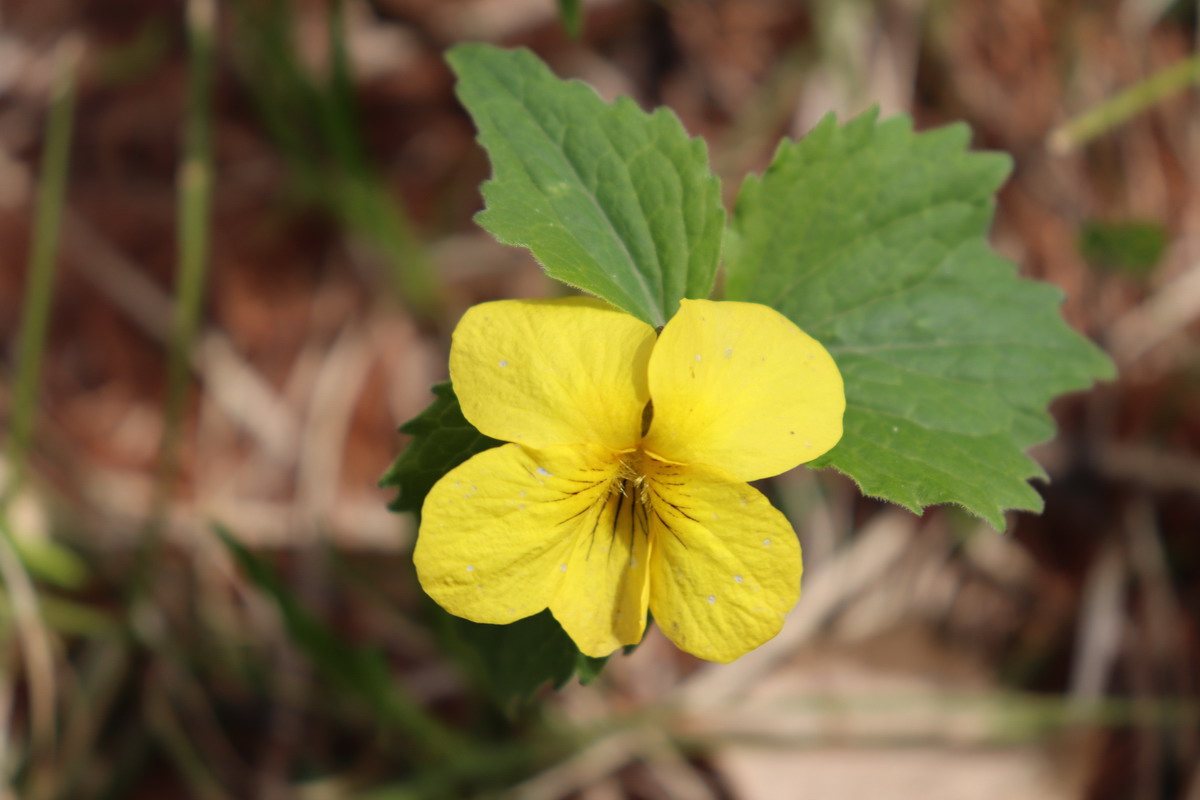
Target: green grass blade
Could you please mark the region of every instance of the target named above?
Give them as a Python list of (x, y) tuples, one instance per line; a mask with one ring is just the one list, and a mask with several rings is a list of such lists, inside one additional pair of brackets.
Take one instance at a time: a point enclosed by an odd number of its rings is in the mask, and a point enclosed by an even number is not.
[(164, 429), (160, 462), (160, 490), (166, 493), (176, 473), (180, 432), (188, 387), (189, 360), (198, 328), (208, 262), (212, 187), (211, 113), (211, 78), (216, 8), (214, 0), (190, 0), (187, 7), (189, 58), (184, 154), (178, 177), (178, 250), (176, 295), (171, 340), (169, 346)]
[(1170, 95), (1200, 83), (1200, 53), (1185, 59), (1152, 75), (1108, 100), (1078, 116), (1052, 131), (1048, 139), (1048, 145), (1053, 152), (1060, 153), (1069, 152), (1106, 133), (1153, 106)]
[(430, 758), (444, 761), (467, 749), (456, 734), (425, 712), (393, 683), (385, 660), (379, 651), (351, 645), (333, 632), (305, 609), (267, 563), (253, 554), (226, 528), (218, 524), (213, 528), (252, 584), (277, 604), (290, 639), (305, 653), (317, 669), (349, 696), (356, 696), (367, 704), (384, 724), (410, 736), (417, 750)]
[(75, 76), (81, 48), (77, 40), (69, 39), (60, 44), (57, 54), (57, 66), (41, 166), (28, 277), (19, 336), (19, 348), (9, 429), (9, 455), (13, 476), (4, 492), (2, 507), (14, 495), (22, 479), (28, 454), (36, 410), (36, 402), (50, 314), (50, 308), (56, 272), (60, 228), (68, 170), (75, 103)]
[(238, 45), (245, 81), (262, 121), (286, 162), (294, 192), (303, 203), (317, 206), (333, 217), (347, 234), (358, 237), (373, 248), (386, 269), (383, 275), (396, 295), (411, 309), (430, 320), (436, 320), (445, 300), (426, 251), (404, 209), (374, 169), (365, 145), (354, 87), (354, 76), (345, 39), (344, 3), (340, 1), (329, 4), (327, 44), (330, 62), (328, 74), (316, 75), (302, 61), (294, 38), (291, 6), (279, 0), (238, 0), (234, 4)]

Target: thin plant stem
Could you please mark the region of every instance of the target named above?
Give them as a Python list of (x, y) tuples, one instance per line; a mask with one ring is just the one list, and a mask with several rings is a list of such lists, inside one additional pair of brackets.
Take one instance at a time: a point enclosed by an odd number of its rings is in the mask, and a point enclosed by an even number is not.
[(178, 248), (176, 295), (168, 357), (164, 415), (165, 419), (159, 466), (159, 494), (156, 518), (160, 518), (178, 470), (181, 431), (189, 385), (189, 364), (199, 324), (208, 264), (212, 182), (211, 123), (211, 81), (213, 38), (216, 10), (214, 0), (189, 0), (187, 7), (189, 62), (184, 152), (177, 179), (178, 208), (177, 212)]
[(68, 171), (75, 102), (75, 80), (77, 64), (81, 55), (81, 44), (76, 37), (68, 37), (60, 43), (55, 54), (55, 73), (39, 182), (26, 288), (19, 337), (19, 346), (9, 427), (8, 455), (11, 472), (10, 478), (0, 497), (0, 511), (18, 491), (24, 476), (36, 413), (36, 404), (56, 273), (60, 226)]
[[(18, 492), (25, 476), (37, 407), (38, 392), (56, 273), (60, 226), (68, 172), (75, 99), (75, 79), (83, 47), (77, 37), (70, 36), (62, 40), (54, 53), (54, 77), (38, 188), (27, 284), (23, 306), (8, 442), (9, 480), (0, 492), (0, 572), (10, 603), (29, 689), (30, 752), (39, 755), (54, 742), (57, 697), (54, 654), (35, 587), (18, 553), (16, 541), (6, 521), (8, 504)], [(34, 770), (30, 784), (31, 792), (39, 795), (48, 790), (54, 776), (40, 768)]]
[(1100, 136), (1154, 105), (1170, 95), (1200, 83), (1200, 54), (1196, 54), (1156, 73), (1095, 107), (1078, 116), (1052, 131), (1048, 139), (1048, 146), (1053, 152), (1061, 154), (1068, 152)]

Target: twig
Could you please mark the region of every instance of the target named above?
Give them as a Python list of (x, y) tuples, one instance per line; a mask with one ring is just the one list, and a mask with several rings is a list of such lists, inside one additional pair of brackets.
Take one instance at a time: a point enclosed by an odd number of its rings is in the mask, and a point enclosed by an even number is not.
[(296, 508), (305, 518), (296, 521), (298, 525), (312, 525), (314, 516), (327, 515), (334, 511), (338, 485), (342, 470), (342, 450), (347, 439), (354, 411), (371, 368), (373, 356), (363, 331), (358, 325), (350, 325), (343, 330), (328, 349), (311, 388), (311, 398), (302, 435), (297, 470)]
[[(272, 462), (290, 467), (295, 456), (299, 426), (287, 404), (238, 352), (225, 333), (210, 328), (202, 336), (190, 356), (191, 368), (201, 381), (210, 400), (239, 427), (258, 442)], [(71, 253), (76, 271), (87, 279), (150, 337), (165, 344), (171, 342), (171, 300), (87, 221), (68, 208), (65, 217), (66, 245)]]
[(915, 518), (905, 512), (885, 512), (872, 521), (846, 550), (830, 559), (822, 570), (808, 580), (797, 607), (791, 614), (782, 631), (774, 639), (730, 665), (710, 666), (697, 671), (680, 689), (679, 698), (687, 709), (697, 710), (723, 704), (757, 683), (819, 630), (821, 626), (846, 600), (875, 585), (905, 552), (915, 529)]
[(1116, 320), (1109, 332), (1110, 350), (1119, 364), (1132, 365), (1148, 351), (1185, 328), (1200, 315), (1200, 265), (1195, 265), (1170, 283), (1156, 291), (1148, 300)]
[[(1186, 612), (1171, 580), (1168, 558), (1161, 536), (1151, 500), (1144, 494), (1136, 498), (1128, 510), (1124, 527), (1127, 535), (1130, 568), (1143, 593), (1140, 627), (1148, 641), (1149, 671), (1155, 680), (1166, 682), (1156, 694), (1171, 694), (1182, 697), (1193, 696), (1195, 691), (1194, 670), (1186, 648), (1178, 636), (1179, 627), (1186, 624)], [(1197, 747), (1195, 709), (1181, 711), (1192, 716), (1191, 724), (1181, 726), (1171, 749), (1183, 763), (1193, 763)]]
[[(31, 727), (31, 749), (35, 754), (54, 741), (57, 698), (54, 656), (49, 636), (43, 622), (37, 592), (12, 543), (12, 534), (0, 514), (0, 575), (11, 600), (15, 624), (21, 641), (21, 653), (29, 686)], [(35, 777), (34, 783), (45, 777), (45, 772)]]
[(1116, 545), (1111, 543), (1103, 549), (1090, 570), (1084, 587), (1079, 636), (1076, 642), (1073, 673), (1071, 677), (1069, 694), (1075, 704), (1085, 707), (1102, 697), (1113, 668), (1120, 654), (1122, 635), (1126, 625), (1126, 618), (1123, 611), (1124, 585), (1127, 575), (1127, 567), (1121, 551)]
[(510, 796), (518, 800), (558, 800), (610, 775), (628, 764), (645, 745), (647, 733), (643, 730), (621, 730), (581, 749), (569, 758), (514, 787)]
[(687, 798), (691, 800), (716, 800), (716, 796), (700, 776), (694, 766), (690, 764), (680, 751), (679, 745), (660, 729), (652, 729), (647, 735), (648, 740), (645, 754), (643, 759), (652, 778), (664, 788), (668, 797), (675, 798)]

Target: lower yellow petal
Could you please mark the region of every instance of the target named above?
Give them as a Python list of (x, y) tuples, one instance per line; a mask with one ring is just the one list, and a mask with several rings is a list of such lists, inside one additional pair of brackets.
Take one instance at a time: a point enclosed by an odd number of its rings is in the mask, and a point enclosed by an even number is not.
[(612, 491), (587, 536), (579, 536), (571, 557), (563, 566), (564, 580), (550, 606), (552, 613), (584, 654), (595, 657), (607, 656), (622, 646), (640, 642), (644, 633), (648, 600), (648, 560), (647, 507), (632, 484), (626, 481), (623, 491)]
[(681, 649), (706, 660), (730, 662), (775, 636), (799, 595), (802, 566), (798, 540), (789, 522), (760, 492), (718, 470), (700, 466), (652, 464), (646, 484), (651, 496), (650, 609), (664, 633)]
[(477, 622), (506, 624), (542, 611), (557, 594), (566, 574), (562, 567), (569, 562), (579, 537), (587, 534), (610, 493), (610, 485), (618, 465), (610, 451), (599, 447), (563, 446), (533, 450), (510, 444), (479, 453), (438, 480), (425, 500), (414, 558), (418, 578), (424, 590), (448, 612)]

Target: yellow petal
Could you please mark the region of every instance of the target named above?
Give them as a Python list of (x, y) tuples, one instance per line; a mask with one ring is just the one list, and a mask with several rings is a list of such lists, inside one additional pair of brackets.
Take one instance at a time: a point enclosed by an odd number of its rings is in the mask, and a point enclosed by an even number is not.
[(551, 612), (583, 653), (595, 657), (607, 656), (620, 647), (640, 642), (644, 633), (648, 600), (648, 559), (647, 506), (639, 500), (635, 489), (627, 483), (623, 491), (610, 493), (602, 514), (598, 514), (591, 532), (578, 538), (570, 560), (565, 563), (565, 578), (550, 606)]
[(594, 447), (562, 446), (533, 450), (510, 444), (482, 452), (446, 474), (434, 486), (423, 504), (421, 524), (414, 555), (418, 578), (425, 591), (448, 612), (481, 623), (505, 624), (544, 610), (554, 597), (567, 574), (561, 568), (570, 560), (578, 537), (588, 533), (610, 494), (610, 485), (618, 465), (608, 451)]
[(649, 452), (670, 461), (713, 465), (746, 482), (778, 474), (827, 452), (841, 437), (845, 398), (840, 371), (825, 349), (780, 313), (768, 307), (752, 303), (685, 300), (660, 335), (649, 364), (649, 384), (653, 405), (653, 421), (644, 446)]
[(642, 413), (648, 399), (646, 367), (655, 337), (652, 327), (595, 299), (585, 298), (497, 301), (469, 308), (454, 332), (450, 361), (451, 378), (465, 417), (486, 436), (534, 447), (580, 443), (601, 444), (618, 451), (634, 447), (641, 433)]
[(802, 566), (798, 540), (788, 521), (756, 490), (711, 467), (651, 464), (646, 482), (651, 496), (650, 610), (663, 631), (679, 648), (705, 659), (728, 663), (773, 637), (798, 598)]

